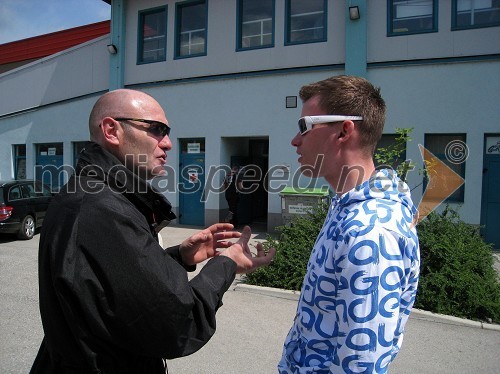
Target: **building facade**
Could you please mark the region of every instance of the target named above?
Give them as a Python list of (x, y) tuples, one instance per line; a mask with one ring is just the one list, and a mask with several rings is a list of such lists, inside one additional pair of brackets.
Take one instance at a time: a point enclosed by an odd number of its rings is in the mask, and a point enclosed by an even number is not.
[(245, 223), (265, 223), (270, 231), (282, 223), (282, 202), (279, 192), (286, 186), (323, 186), (325, 181), (307, 179), (297, 173), (297, 157), (290, 141), (296, 133), (301, 104), (297, 94), (302, 85), (334, 75), (347, 74), (363, 76), (381, 88), (388, 110), (383, 142), (387, 145), (395, 136), (397, 128), (413, 128), (404, 156), (417, 166), (407, 177), (416, 203), (422, 198), (425, 182), (417, 171), (423, 163), (418, 145), (424, 146), (465, 179), (465, 184), (445, 201), (456, 208), (466, 222), (485, 226), (485, 238), (500, 247), (500, 224), (494, 213), (499, 209), (500, 151), (500, 7), (497, 1), (425, 0), (402, 1), (364, 0), (154, 0), (142, 1), (112, 0), (111, 33), (7, 72), (0, 75), (0, 180), (21, 177), (41, 177), (57, 186), (66, 180), (81, 148), (88, 139), (87, 120), (91, 107), (103, 92), (121, 87), (143, 90), (157, 99), (164, 108), (172, 129), (173, 150), (168, 153), (168, 176), (155, 182), (173, 204), (183, 225), (206, 225), (222, 220), (228, 208), (221, 190), (225, 174), (233, 164), (248, 166), (247, 193), (240, 203)]

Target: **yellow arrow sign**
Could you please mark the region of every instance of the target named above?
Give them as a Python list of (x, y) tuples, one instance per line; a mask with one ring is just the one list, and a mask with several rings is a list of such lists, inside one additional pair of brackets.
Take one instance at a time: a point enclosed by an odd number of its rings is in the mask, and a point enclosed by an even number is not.
[(421, 201), (418, 207), (419, 215), (418, 221), (419, 222), (435, 209), (459, 188), (464, 184), (465, 180), (453, 170), (423, 146), (419, 144), (419, 148), (423, 159), (426, 165), (428, 172), (429, 181)]

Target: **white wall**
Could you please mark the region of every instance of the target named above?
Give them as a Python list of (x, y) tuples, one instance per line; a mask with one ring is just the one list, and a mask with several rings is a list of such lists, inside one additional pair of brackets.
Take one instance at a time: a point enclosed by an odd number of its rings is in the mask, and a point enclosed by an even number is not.
[[(341, 64), (345, 59), (344, 3), (340, 1), (328, 1), (328, 42), (288, 46), (284, 47), (284, 37), (285, 31), (284, 18), (285, 0), (275, 0), (275, 47), (236, 52), (236, 1), (208, 1), (208, 32), (207, 56), (185, 58), (174, 60), (175, 16), (175, 1), (150, 0), (146, 2), (128, 2), (126, 22), (127, 30), (134, 30), (126, 34), (125, 77), (125, 84), (130, 84), (187, 78), (191, 77), (266, 70), (282, 68), (318, 65)], [(166, 3), (168, 7), (167, 36), (167, 56), (165, 62), (137, 65), (137, 41), (138, 15), (139, 11), (165, 5)]]
[(451, 21), (452, 17), (451, 0), (439, 0), (438, 19), (438, 32), (409, 35), (402, 35), (387, 37), (387, 1), (373, 0), (367, 1), (368, 31), (367, 56), (368, 62), (396, 61), (418, 59), (432, 59), (448, 57), (456, 57), (493, 54), (500, 52), (500, 27), (493, 27), (464, 30), (451, 31)]
[[(460, 211), (464, 219), (472, 223), (479, 223), (480, 217), (483, 147), (483, 134), (500, 132), (500, 116), (500, 78), (498, 61), (369, 69), (369, 78), (375, 85), (380, 86), (388, 108), (385, 133), (394, 133), (395, 127), (413, 127), (412, 142), (408, 145), (407, 157), (415, 161), (418, 168), (422, 164), (418, 144), (424, 144), (424, 134), (429, 133), (466, 133), (469, 156), (466, 166), (465, 202)], [(223, 147), (221, 138), (269, 136), (269, 167), (280, 165), (290, 165), (289, 181), (285, 184), (290, 185), (298, 169), (297, 156), (290, 142), (297, 130), (296, 123), (301, 111), (300, 98), (298, 108), (285, 109), (285, 96), (295, 96), (302, 85), (341, 73), (341, 71), (318, 71), (276, 75), (161, 85), (141, 88), (154, 96), (161, 103), (172, 126), (172, 141), (175, 147), (168, 155), (168, 164), (178, 170), (178, 138), (201, 137), (206, 139), (206, 166), (227, 164), (231, 150)], [(0, 139), (3, 144), (25, 144), (32, 145), (37, 143), (82, 141), (88, 139), (87, 120), (91, 107), (98, 96), (45, 107), (33, 112), (7, 118), (0, 119)], [(3, 178), (12, 176), (11, 146), (0, 146), (0, 159), (9, 161), (0, 163), (0, 172)], [(281, 213), (279, 194), (269, 195), (268, 205), (269, 213)], [(206, 204), (207, 209), (219, 209), (221, 196), (211, 195)], [(421, 182), (421, 177), (415, 172), (409, 175), (409, 186), (415, 186)], [(422, 189), (417, 187), (413, 193), (415, 202), (420, 201)], [(178, 207), (178, 194), (171, 193), (166, 196)], [(65, 160), (72, 158), (72, 150), (65, 146)], [(307, 184), (308, 180), (302, 177), (301, 184)], [(28, 154), (28, 164), (34, 158)], [(317, 186), (323, 185), (324, 181), (318, 181)], [(34, 150), (28, 146), (28, 153)]]
[[(415, 161), (418, 169), (422, 166), (418, 144), (424, 145), (424, 137), (426, 133), (443, 134), (465, 133), (469, 153), (465, 169), (465, 202), (460, 209), (461, 217), (471, 223), (479, 224), (480, 220), (484, 133), (500, 133), (500, 77), (499, 62), (477, 62), (471, 63), (428, 65), (370, 69), (368, 78), (376, 85), (380, 86), (388, 108), (385, 133), (393, 133), (396, 127), (414, 127), (411, 134), (412, 142), (408, 145), (407, 157)], [(422, 181), (416, 172), (409, 175), (410, 187), (415, 186)], [(422, 187), (413, 190), (414, 201), (420, 201), (422, 194)]]
[[(344, 2), (329, 2), (328, 43), (283, 47), (283, 22), (284, 0), (276, 0), (275, 48), (235, 53), (235, 1), (209, 1), (208, 56), (173, 60), (174, 1), (168, 0), (169, 26), (166, 63), (136, 65), (138, 3), (151, 8), (165, 3), (152, 0), (146, 2), (129, 2), (127, 21), (126, 82), (153, 95), (164, 108), (171, 124), (174, 149), (168, 155), (168, 164), (178, 170), (178, 139), (194, 137), (206, 139), (206, 166), (227, 164), (232, 152), (225, 139), (233, 137), (267, 137), (269, 141), (269, 167), (280, 166), (289, 167), (288, 186), (297, 174), (297, 156), (290, 142), (297, 130), (296, 124), (301, 110), (300, 98), (297, 108), (285, 109), (285, 96), (297, 96), (302, 85), (343, 73), (343, 69), (331, 70), (312, 70), (315, 65), (342, 63), (344, 56)], [(424, 144), (425, 133), (466, 133), (469, 152), (466, 168), (465, 204), (460, 211), (466, 221), (478, 224), (480, 220), (481, 192), (484, 133), (500, 133), (500, 61), (476, 61), (468, 62), (368, 68), (368, 79), (381, 88), (388, 107), (386, 133), (394, 133), (395, 127), (414, 127), (407, 154), (418, 166), (422, 164), (417, 144)], [(110, 37), (103, 37), (0, 76), (0, 179), (12, 179), (12, 144), (27, 144), (27, 167), (34, 166), (34, 150), (37, 143), (64, 142), (64, 162), (72, 161), (71, 142), (88, 140), (87, 120), (90, 110), (97, 97), (94, 93), (108, 89), (109, 57), (105, 47)], [(440, 33), (386, 38), (386, 7), (374, 7), (375, 1), (369, 1), (369, 61), (404, 60), (414, 58), (454, 57), (472, 53), (498, 53), (500, 44), (490, 42), (499, 38), (500, 27), (451, 33), (441, 18), (452, 17), (448, 1), (440, 2)], [(223, 79), (185, 80), (175, 83), (171, 80), (215, 74), (239, 73), (248, 70), (268, 70), (265, 74), (243, 77), (236, 74)], [(269, 195), (268, 208), (271, 215), (282, 212), (279, 194)], [(207, 209), (215, 210), (224, 205), (220, 196), (211, 196), (206, 204)], [(309, 70), (292, 70), (286, 73), (276, 73), (272, 69), (309, 65)], [(410, 187), (421, 183), (417, 172), (409, 176)], [(174, 206), (178, 206), (177, 193), (166, 193)], [(421, 199), (421, 187), (414, 190), (414, 200)], [(32, 107), (36, 109), (9, 116), (8, 114)], [(308, 184), (309, 180), (299, 177), (300, 185)], [(152, 82), (167, 81), (163, 84), (146, 84)], [(435, 49), (433, 43), (444, 46)], [(325, 181), (319, 180), (317, 186), (323, 185)]]
[(109, 43), (109, 36), (104, 36), (42, 59), (0, 75), (0, 114), (2, 115), (40, 106), (108, 89), (109, 79), (109, 54), (105, 45)]
[(14, 178), (12, 144), (26, 144), (27, 172), (27, 177), (31, 179), (34, 175), (33, 168), (35, 164), (35, 144), (64, 142), (64, 163), (72, 165), (73, 161), (73, 155), (72, 142), (89, 141), (88, 128), (88, 118), (90, 111), (98, 96), (90, 96), (85, 98), (64, 103), (49, 105), (36, 110), (0, 119), (0, 179), (7, 180)]

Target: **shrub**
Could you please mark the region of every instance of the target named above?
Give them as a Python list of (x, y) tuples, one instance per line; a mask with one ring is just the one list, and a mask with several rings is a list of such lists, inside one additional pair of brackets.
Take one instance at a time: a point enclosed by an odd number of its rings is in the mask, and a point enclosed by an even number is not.
[(298, 216), (294, 218), (289, 226), (281, 226), (276, 229), (280, 232), (278, 240), (269, 236), (265, 247), (272, 247), (276, 248), (277, 252), (273, 261), (269, 266), (260, 268), (254, 272), (247, 275), (246, 280), (249, 284), (271, 287), (282, 288), (292, 290), (300, 290), (306, 271), (308, 260), (316, 239), (324, 222), (329, 205), (323, 201), (315, 207), (312, 212), (302, 216)]
[(432, 213), (417, 226), (421, 255), (421, 272), (419, 288), (416, 300), (416, 307), (434, 312), (467, 318), (500, 322), (500, 284), (493, 266), (494, 259), (491, 246), (483, 241), (476, 227), (459, 220), (457, 212), (448, 207), (440, 214)]
[[(500, 323), (500, 285), (498, 276), (493, 266), (494, 259), (491, 246), (484, 242), (475, 226), (460, 221), (457, 212), (447, 207), (441, 214), (431, 213), (417, 226), (421, 255), (421, 268), (420, 281), (415, 306), (428, 311), (473, 319), (485, 320)], [(294, 290), (300, 290), (304, 278), (309, 257), (315, 241), (322, 227), (329, 205), (322, 203), (315, 208), (313, 213), (295, 218), (290, 226), (282, 226), (277, 229), (280, 233), (279, 239), (268, 237), (267, 247), (275, 247), (277, 251), (274, 261), (268, 266), (247, 275), (246, 280), (250, 284)], [(392, 165), (404, 181), (414, 165), (408, 162), (397, 163), (409, 140), (412, 129), (398, 128), (395, 143), (387, 147), (378, 149), (374, 157), (379, 164)], [(420, 171), (426, 178), (433, 165), (427, 165)]]
[[(493, 266), (494, 259), (491, 247), (483, 241), (476, 227), (459, 220), (458, 213), (447, 207), (442, 214), (431, 213), (417, 227), (421, 252), (421, 272), (415, 307), (433, 312), (472, 319), (476, 319), (500, 323), (500, 284)], [(269, 236), (266, 246), (277, 248), (277, 253), (272, 263), (267, 267), (261, 268), (246, 276), (246, 282), (256, 285), (294, 290), (300, 290), (312, 248), (326, 216), (328, 205), (323, 203), (317, 206), (314, 212), (302, 217), (295, 218), (290, 226), (282, 226), (277, 229), (280, 233), (278, 240)]]

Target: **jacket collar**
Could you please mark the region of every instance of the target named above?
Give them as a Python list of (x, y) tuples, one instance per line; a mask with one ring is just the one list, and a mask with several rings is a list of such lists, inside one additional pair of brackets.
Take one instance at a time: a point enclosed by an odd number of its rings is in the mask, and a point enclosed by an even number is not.
[(172, 211), (172, 206), (166, 197), (155, 189), (145, 180), (141, 178), (128, 169), (113, 155), (94, 142), (90, 142), (81, 153), (76, 169), (76, 174), (80, 176), (86, 176), (100, 181), (109, 186), (112, 190), (123, 194), (130, 200), (136, 204), (138, 203), (153, 212), (156, 222), (171, 221), (177, 217)]

